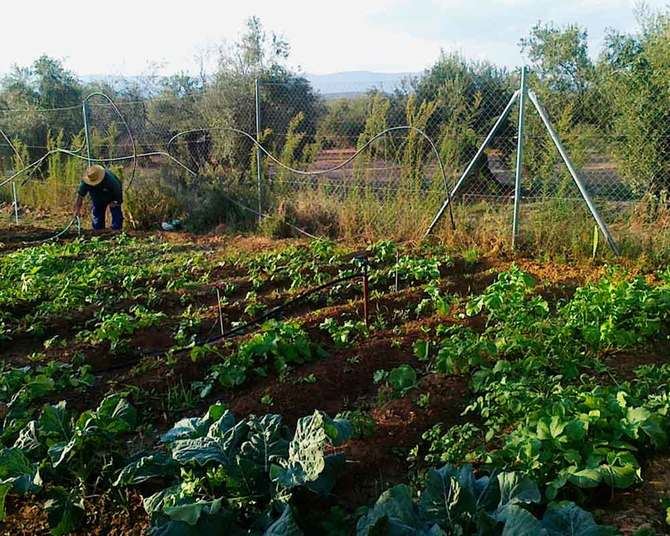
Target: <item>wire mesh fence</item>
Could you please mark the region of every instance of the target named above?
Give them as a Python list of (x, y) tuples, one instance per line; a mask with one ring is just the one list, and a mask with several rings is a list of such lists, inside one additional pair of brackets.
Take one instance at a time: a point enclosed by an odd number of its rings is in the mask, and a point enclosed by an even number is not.
[[(64, 198), (73, 195), (73, 188), (89, 159), (111, 165), (126, 181), (137, 180), (139, 184), (179, 185), (181, 193), (197, 188), (197, 180), (233, 180), (246, 188), (243, 201), (247, 208), (270, 215), (282, 210), (297, 220), (296, 206), (309, 207), (321, 203), (331, 215), (346, 205), (353, 211), (367, 207), (366, 218), (418, 218), (415, 225), (426, 225), (468, 168), (470, 172), (452, 201), (466, 207), (487, 203), (506, 211), (514, 196), (519, 106), (515, 102), (507, 116), (499, 120), (519, 87), (518, 75), (483, 82), (479, 80), (452, 80), (436, 88), (420, 81), (388, 87), (371, 83), (365, 92), (319, 93), (300, 76), (286, 81), (234, 81), (210, 91), (110, 103), (100, 95), (87, 99), (86, 105), (46, 110), (34, 109), (0, 110), (0, 166), (7, 198), (13, 182), (27, 202), (41, 201), (29, 195), (30, 183), (48, 183)], [(659, 196), (670, 180), (670, 123), (667, 109), (628, 110), (614, 109), (607, 92), (555, 91), (537, 76), (530, 76), (529, 89), (543, 106), (585, 186), (607, 223), (621, 220), (623, 213), (647, 195)], [(529, 103), (526, 111), (521, 196), (526, 211), (557, 199), (584, 211), (581, 194), (535, 108)], [(45, 159), (11, 181), (6, 179), (46, 155)], [(499, 127), (483, 150), (482, 144), (496, 122)], [(88, 129), (88, 145), (84, 124), (84, 112)], [(68, 153), (50, 152), (60, 148)]]

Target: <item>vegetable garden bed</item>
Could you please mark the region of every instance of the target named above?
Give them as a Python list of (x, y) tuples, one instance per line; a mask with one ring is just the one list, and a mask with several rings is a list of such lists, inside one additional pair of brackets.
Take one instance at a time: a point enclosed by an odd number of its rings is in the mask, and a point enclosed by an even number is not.
[[(670, 366), (666, 356), (670, 302), (670, 273), (663, 270), (644, 276), (606, 267), (576, 267), (479, 257), (475, 252), (453, 257), (437, 245), (405, 246), (384, 242), (361, 248), (344, 248), (329, 242), (271, 242), (245, 238), (197, 239), (122, 235), (83, 238), (61, 243), (9, 248), (0, 257), (0, 346), (4, 359), (0, 380), (0, 499), (4, 533), (159, 534), (455, 534), (608, 534), (619, 529), (629, 534), (644, 525), (662, 534), (666, 529), (667, 487), (653, 485), (670, 434)], [(360, 275), (369, 261), (370, 311), (368, 326), (363, 323)], [(352, 275), (281, 310), (257, 325), (253, 321), (310, 289)], [(645, 519), (626, 511), (628, 501), (644, 505)]]

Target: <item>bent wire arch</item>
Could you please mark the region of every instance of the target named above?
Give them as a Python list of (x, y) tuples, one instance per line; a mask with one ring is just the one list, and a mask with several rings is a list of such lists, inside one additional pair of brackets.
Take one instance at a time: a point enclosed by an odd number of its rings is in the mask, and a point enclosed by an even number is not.
[[(293, 173), (304, 176), (313, 176), (324, 175), (339, 170), (351, 162), (369, 146), (375, 141), (385, 135), (391, 132), (403, 130), (414, 131), (420, 134), (429, 144), (431, 149), (437, 160), (444, 185), (448, 200), (451, 201), (451, 194), (445, 169), (441, 158), (439, 152), (432, 139), (420, 128), (408, 125), (403, 125), (388, 128), (378, 133), (371, 138), (352, 155), (335, 166), (327, 169), (310, 171), (302, 170), (297, 169), (285, 164), (278, 159), (261, 144), (254, 136), (243, 130), (232, 127), (210, 127), (193, 129), (177, 133), (169, 140), (166, 146), (166, 150), (169, 154), (172, 143), (179, 137), (185, 135), (196, 132), (227, 131), (233, 132), (241, 135), (247, 138), (253, 143), (271, 160), (279, 166)], [(449, 201), (449, 211), (452, 229), (455, 229), (455, 223)], [(186, 167), (183, 163), (179, 163), (184, 167)]]
[[(415, 126), (405, 125), (386, 128), (372, 137), (351, 156), (338, 164), (328, 169), (309, 171), (297, 169), (285, 164), (278, 159), (251, 134), (235, 127), (211, 127), (192, 129), (177, 133), (168, 140), (164, 151), (153, 151), (142, 153), (137, 153), (137, 147), (133, 133), (127, 121), (116, 104), (109, 96), (102, 92), (94, 92), (87, 95), (82, 103), (85, 137), (85, 143), (87, 150), (87, 156), (79, 154), (84, 146), (74, 150), (55, 148), (48, 151), (42, 156), (30, 164), (25, 164), (6, 134), (1, 130), (2, 135), (20, 159), (24, 167), (18, 170), (0, 183), (0, 187), (13, 181), (23, 174), (34, 169), (42, 163), (45, 159), (54, 154), (63, 154), (90, 162), (109, 163), (133, 159), (133, 165), (132, 173), (127, 187), (130, 187), (136, 175), (139, 158), (154, 156), (163, 156), (192, 175), (197, 177), (198, 173), (176, 157), (171, 152), (172, 144), (181, 136), (196, 132), (227, 131), (241, 135), (249, 140), (275, 164), (295, 174), (305, 176), (319, 176), (339, 170), (351, 162), (376, 140), (394, 131), (412, 131), (416, 132), (427, 141), (438, 163), (447, 196), (451, 226), (455, 230), (455, 224), (451, 204), (451, 194), (445, 168), (438, 150), (435, 144), (425, 131)], [(101, 97), (107, 100), (125, 127), (132, 145), (132, 154), (120, 157), (106, 158), (96, 158), (91, 155), (90, 139), (88, 130), (87, 111), (88, 101), (94, 97)], [(253, 209), (225, 195), (234, 204), (243, 209), (254, 213), (262, 217), (267, 215)], [(312, 238), (317, 238), (304, 230), (287, 222), (288, 225), (303, 234)], [(62, 234), (74, 223), (70, 222), (66, 229), (57, 234), (56, 238)]]
[(89, 163), (92, 161), (91, 156), (91, 151), (87, 115), (87, 105), (89, 100), (94, 97), (101, 97), (107, 100), (122, 122), (125, 127), (131, 142), (133, 165), (130, 181), (129, 179), (127, 186), (129, 189), (135, 177), (137, 169), (137, 149), (134, 137), (131, 128), (115, 102), (107, 94), (97, 91), (99, 92), (93, 92), (87, 95), (82, 102), (82, 111), (84, 126), (85, 139), (87, 150), (87, 159)]

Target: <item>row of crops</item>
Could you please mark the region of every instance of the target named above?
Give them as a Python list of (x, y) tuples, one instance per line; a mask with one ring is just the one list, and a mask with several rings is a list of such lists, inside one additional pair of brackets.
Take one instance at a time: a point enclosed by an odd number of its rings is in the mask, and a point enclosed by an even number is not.
[[(4, 359), (0, 379), (0, 516), (11, 533), (49, 531), (53, 534), (148, 531), (153, 534), (545, 534), (617, 534), (593, 508), (624, 490), (634, 493), (648, 477), (644, 465), (669, 447), (670, 364), (664, 356), (670, 310), (670, 270), (636, 277), (614, 267), (576, 288), (536, 279), (514, 263), (482, 259), (474, 249), (450, 256), (440, 245), (402, 246), (386, 241), (355, 251), (324, 240), (309, 243), (179, 242), (119, 235), (18, 249), (0, 257), (0, 342)], [(360, 273), (368, 272), (371, 302), (368, 322), (363, 322)], [(659, 498), (651, 525), (661, 530), (670, 503)], [(386, 416), (400, 411), (391, 436)]]

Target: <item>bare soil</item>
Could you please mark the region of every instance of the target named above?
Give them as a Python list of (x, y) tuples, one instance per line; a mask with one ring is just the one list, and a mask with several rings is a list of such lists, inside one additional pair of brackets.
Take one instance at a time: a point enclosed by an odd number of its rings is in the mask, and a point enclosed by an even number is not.
[[(96, 385), (86, 393), (64, 393), (69, 405), (81, 409), (92, 407), (110, 391), (131, 387), (141, 394), (136, 402), (144, 419), (163, 431), (181, 417), (200, 414), (215, 400), (224, 400), (238, 417), (271, 412), (283, 415), (288, 425), (318, 409), (333, 415), (344, 410), (363, 409), (377, 424), (373, 435), (351, 441), (342, 448), (348, 459), (348, 470), (334, 492), (348, 511), (371, 501), (390, 485), (408, 480), (407, 454), (427, 429), (440, 422), (447, 427), (464, 422), (462, 412), (470, 397), (468, 376), (423, 375), (420, 387), (402, 399), (384, 400), (373, 380), (374, 371), (408, 363), (421, 370), (422, 364), (413, 357), (412, 344), (424, 335), (422, 329), (446, 322), (463, 322), (457, 318), (434, 317), (396, 321), (395, 314), (404, 309), (413, 309), (425, 295), (419, 287), (407, 287), (385, 294), (371, 303), (372, 314), (387, 320), (393, 328), (373, 332), (371, 337), (342, 350), (334, 346), (317, 326), (327, 317), (346, 318), (361, 317), (362, 304), (356, 292), (334, 304), (320, 302), (297, 305), (283, 315), (302, 323), (314, 340), (325, 346), (329, 357), (298, 367), (288, 380), (282, 381), (275, 375), (253, 378), (236, 390), (217, 389), (206, 399), (177, 412), (166, 407), (165, 396), (171, 388), (204, 379), (214, 358), (193, 362), (187, 354), (180, 354), (169, 365), (160, 351), (173, 346), (174, 321), (168, 321), (158, 327), (135, 334), (130, 345), (134, 350), (123, 356), (110, 352), (108, 347), (76, 343), (72, 338), (91, 311), (84, 311), (72, 318), (55, 320), (46, 333), (58, 333), (69, 339), (67, 348), (46, 351), (48, 358), (71, 362), (76, 351), (84, 354), (96, 377)], [(577, 286), (602, 276), (605, 267), (593, 265), (571, 266), (538, 263), (530, 260), (489, 257), (470, 266), (460, 262), (444, 272), (442, 284), (447, 291), (462, 296), (481, 291), (514, 262), (543, 282), (539, 292), (553, 300), (568, 298)], [(627, 534), (646, 523), (661, 531), (659, 497), (670, 494), (670, 460), (664, 454), (649, 461), (643, 470), (649, 477), (641, 486), (605, 499), (598, 514), (601, 519), (620, 528)], [(87, 522), (79, 534), (142, 534), (149, 524), (137, 493), (131, 493), (126, 508), (108, 497), (92, 497), (87, 503)], [(212, 272), (208, 286), (193, 292), (196, 304), (208, 307), (201, 334), (210, 332), (218, 319), (214, 286), (234, 281), (237, 290), (222, 311), (227, 324), (241, 317), (241, 305), (235, 302), (251, 287), (243, 275), (226, 266)], [(230, 251), (255, 253), (284, 246), (295, 241), (279, 242), (257, 237), (197, 236), (159, 232), (162, 239), (178, 243), (188, 241), (217, 254)], [(2, 534), (41, 534), (47, 531), (46, 514), (41, 504), (34, 499), (9, 497)], [(664, 361), (668, 354), (660, 350), (644, 354), (634, 352), (608, 356), (608, 362), (622, 379), (630, 376), (636, 365)], [(41, 348), (44, 338), (25, 337), (6, 349), (5, 360), (15, 364), (28, 363), (27, 355)], [(42, 237), (44, 229), (16, 227), (15, 232), (2, 236), (2, 251), (19, 248), (26, 239)], [(268, 307), (282, 302), (288, 294), (281, 286), (269, 284), (258, 290), (259, 300)], [(165, 293), (158, 305), (172, 319), (184, 309), (177, 294)], [(427, 406), (421, 408), (416, 401), (420, 393), (429, 394)], [(242, 337), (220, 346), (223, 352), (231, 351)], [(156, 356), (142, 356), (136, 349), (158, 351)], [(316, 383), (301, 383), (296, 379), (313, 375)], [(483, 327), (477, 319), (469, 321), (475, 329)], [(64, 399), (63, 392), (50, 398)]]

